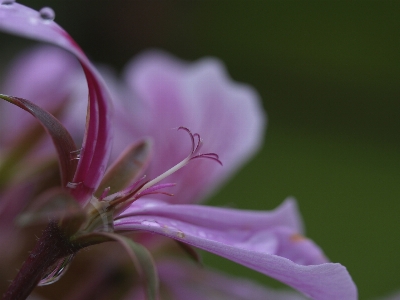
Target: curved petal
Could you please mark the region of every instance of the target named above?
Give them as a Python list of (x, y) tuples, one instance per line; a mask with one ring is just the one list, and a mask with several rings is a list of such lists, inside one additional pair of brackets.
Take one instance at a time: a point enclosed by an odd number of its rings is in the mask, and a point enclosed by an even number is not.
[[(19, 54), (11, 63), (5, 76), (5, 79), (1, 86), (2, 93), (20, 98), (28, 99), (43, 109), (53, 114), (62, 107), (64, 113), (66, 101), (70, 102), (72, 94), (76, 94), (77, 84), (80, 87), (82, 99), (87, 95), (87, 86), (85, 92), (85, 79), (79, 64), (77, 60), (69, 53), (57, 47), (49, 46), (42, 46), (32, 48)], [(15, 141), (15, 138), (19, 136), (21, 132), (31, 125), (34, 120), (26, 117), (26, 113), (9, 105), (2, 105), (0, 111), (0, 122), (3, 129), (0, 138), (2, 148)], [(74, 114), (65, 114), (61, 113), (60, 119), (72, 136), (82, 138), (86, 112), (84, 108), (84, 101), (79, 101), (80, 107), (74, 110)], [(39, 150), (49, 156), (50, 142)], [(19, 120), (19, 122), (13, 122), (13, 120)], [(68, 107), (72, 104), (68, 102)], [(73, 122), (69, 120), (73, 118)]]
[(9, 5), (0, 5), (0, 30), (33, 39), (50, 43), (58, 46), (70, 52), (76, 56), (81, 64), (86, 77), (89, 90), (89, 111), (86, 132), (81, 153), (81, 157), (74, 179), (75, 184), (72, 193), (81, 204), (84, 205), (98, 185), (105, 170), (111, 147), (110, 110), (109, 107), (109, 94), (99, 74), (89, 61), (83, 52), (75, 42), (61, 27), (51, 20), (42, 19), (39, 12), (24, 6), (17, 3)]
[(202, 153), (214, 152), (218, 154), (224, 166), (222, 167), (210, 161), (195, 161), (169, 178), (169, 182), (175, 182), (179, 190), (171, 201), (178, 203), (193, 203), (215, 188), (248, 159), (258, 148), (262, 142), (265, 123), (265, 115), (261, 106), (258, 94), (249, 86), (233, 82), (229, 77), (222, 63), (214, 58), (207, 58), (191, 64), (183, 62), (159, 52), (150, 52), (139, 57), (127, 66), (125, 76), (128, 86), (116, 108), (120, 117), (116, 122), (117, 129), (115, 151), (119, 151), (128, 141), (141, 136), (151, 136), (154, 141), (154, 155), (147, 178), (154, 178), (180, 161), (190, 153), (190, 142), (185, 134), (176, 132), (177, 127), (184, 126), (194, 132), (198, 132), (204, 139)]
[(164, 261), (158, 264), (158, 270), (160, 279), (169, 292), (173, 295), (172, 299), (180, 300), (184, 300), (188, 299), (195, 300), (211, 299), (228, 300), (264, 300), (268, 299), (281, 300), (306, 300), (305, 297), (292, 291), (280, 290), (275, 290), (259, 285), (252, 281), (240, 278), (236, 278), (219, 272), (199, 267), (193, 264), (186, 263), (176, 260), (174, 261)]
[[(200, 268), (196, 265), (187, 263), (185, 260), (165, 260), (158, 263), (157, 267), (162, 287), (161, 299), (188, 300), (202, 300), (207, 299), (230, 300), (304, 300), (309, 299), (296, 292), (282, 289), (278, 290), (271, 289), (246, 279), (233, 277), (214, 270), (204, 268)], [(141, 289), (136, 287), (123, 299), (130, 300), (144, 300), (145, 297)]]
[(217, 227), (222, 231), (230, 230), (234, 228), (239, 228), (245, 230), (257, 230), (271, 228), (278, 226), (287, 227), (301, 234), (304, 232), (301, 217), (295, 200), (291, 198), (287, 198), (277, 209), (270, 211), (261, 211), (241, 210), (229, 208), (208, 207), (201, 205), (172, 205), (161, 201), (146, 199), (139, 199), (132, 203), (129, 208), (115, 218), (116, 220), (130, 217), (141, 216), (158, 216), (166, 218), (174, 219), (200, 226), (207, 226), (211, 228)]
[[(161, 234), (232, 260), (281, 281), (305, 294), (313, 299), (323, 300), (342, 299), (357, 299), (357, 290), (345, 267), (339, 264), (325, 263), (326, 259), (320, 249), (311, 241), (305, 238), (300, 238), (295, 227), (291, 224), (286, 225), (281, 223), (277, 215), (288, 214), (283, 220), (290, 220), (293, 211), (280, 209), (270, 212), (256, 212), (188, 205), (173, 205), (159, 204), (153, 201), (144, 200), (134, 202), (129, 209), (116, 218), (114, 225), (116, 231), (137, 230), (142, 230)], [(148, 202), (147, 209), (144, 201)], [(135, 203), (138, 208), (135, 212)]]

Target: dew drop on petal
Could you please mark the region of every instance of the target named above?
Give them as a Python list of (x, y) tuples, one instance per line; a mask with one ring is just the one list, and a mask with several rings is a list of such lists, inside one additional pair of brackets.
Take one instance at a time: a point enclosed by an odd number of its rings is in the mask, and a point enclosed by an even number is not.
[(53, 9), (49, 7), (44, 7), (38, 12), (40, 13), (40, 17), (44, 20), (49, 21), (53, 21), (55, 18), (55, 13)]
[(160, 227), (162, 226), (155, 221), (151, 220), (144, 220), (146, 221), (142, 221), (141, 224), (145, 226), (156, 227)]
[(80, 148), (80, 149), (73, 151), (70, 152), (70, 160), (79, 160), (81, 156), (81, 152), (83, 148)]
[(50, 267), (45, 273), (45, 274), (42, 278), (38, 284), (39, 286), (43, 286), (52, 284), (58, 281), (65, 273), (74, 257), (74, 254), (72, 254), (59, 260)]
[(78, 182), (76, 183), (72, 182), (68, 182), (66, 186), (68, 188), (72, 189), (76, 189), (79, 185), (83, 183), (84, 182)]
[(15, 3), (17, 1), (15, 0), (4, 0), (0, 3), (3, 5), (11, 5)]
[(177, 235), (178, 238), (184, 239), (185, 238), (185, 234), (181, 231), (177, 231), (176, 235)]
[(207, 236), (207, 234), (205, 232), (201, 231), (199, 231), (198, 234), (201, 238), (206, 238)]

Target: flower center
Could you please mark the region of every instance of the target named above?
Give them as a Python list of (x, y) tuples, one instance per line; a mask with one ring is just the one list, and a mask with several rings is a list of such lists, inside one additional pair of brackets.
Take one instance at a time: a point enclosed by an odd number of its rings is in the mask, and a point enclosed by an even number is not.
[(126, 188), (118, 192), (108, 195), (110, 188), (105, 188), (98, 200), (94, 195), (90, 202), (91, 204), (91, 209), (89, 212), (89, 228), (98, 227), (99, 223), (103, 223), (102, 230), (106, 227), (107, 231), (112, 227), (110, 222), (116, 209), (120, 212), (124, 211), (132, 202), (144, 196), (152, 194), (162, 194), (170, 196), (174, 195), (163, 191), (163, 189), (177, 185), (174, 183), (158, 183), (185, 166), (193, 159), (202, 158), (210, 159), (222, 165), (218, 155), (215, 153), (200, 153), (200, 151), (203, 141), (198, 133), (192, 133), (187, 127), (179, 127), (178, 130), (182, 130), (188, 133), (191, 140), (192, 146), (191, 151), (187, 157), (174, 166), (155, 178), (149, 181), (145, 181), (145, 176), (144, 176)]

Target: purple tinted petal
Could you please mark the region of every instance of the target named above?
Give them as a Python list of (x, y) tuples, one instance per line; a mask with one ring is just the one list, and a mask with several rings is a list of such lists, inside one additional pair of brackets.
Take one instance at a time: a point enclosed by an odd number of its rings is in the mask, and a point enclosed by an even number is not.
[[(317, 246), (307, 239), (299, 238), (296, 229), (292, 226), (285, 226), (276, 215), (289, 214), (282, 220), (290, 220), (293, 211), (280, 209), (268, 213), (244, 211), (188, 205), (162, 205), (147, 200), (147, 208), (144, 201), (136, 203), (139, 208), (135, 211), (135, 203), (115, 221), (115, 230), (143, 230), (161, 234), (232, 260), (283, 282), (307, 295), (314, 299), (327, 300), (338, 299), (357, 299), (357, 292), (355, 286), (350, 276), (345, 268), (339, 264), (327, 263), (323, 254)], [(311, 264), (313, 265), (301, 265), (301, 263)]]
[(43, 20), (38, 12), (22, 5), (15, 3), (11, 5), (0, 5), (0, 30), (57, 45), (73, 54), (77, 57), (83, 68), (87, 81), (89, 89), (89, 118), (80, 159), (74, 179), (74, 183), (80, 183), (71, 191), (78, 201), (83, 205), (87, 202), (90, 196), (99, 184), (106, 167), (111, 145), (109, 96), (102, 79), (79, 47), (71, 37), (59, 26), (55, 22), (48, 20)]
[[(61, 107), (65, 110), (64, 102), (69, 99), (76, 90), (77, 82), (76, 78), (81, 81), (80, 87), (85, 85), (82, 71), (78, 62), (72, 55), (57, 47), (47, 46), (40, 46), (21, 53), (10, 66), (9, 70), (5, 76), (5, 81), (2, 85), (2, 93), (29, 100), (42, 108), (54, 114), (55, 111)], [(24, 130), (31, 125), (34, 120), (26, 117), (26, 113), (9, 105), (2, 105), (0, 111), (1, 115), (0, 122), (3, 129), (0, 139), (2, 146), (14, 141), (17, 136)], [(64, 116), (71, 119), (73, 115), (73, 122), (63, 122), (66, 120), (62, 115), (60, 119), (65, 126), (72, 136), (78, 136), (82, 138), (82, 129), (84, 126), (86, 109), (75, 109), (74, 114)], [(44, 148), (51, 148), (49, 142)], [(82, 91), (83, 95), (87, 95), (87, 86), (86, 91)], [(84, 101), (79, 101), (84, 108)], [(44, 151), (48, 156), (50, 151)], [(13, 120), (19, 120), (19, 122), (13, 122)]]
[[(162, 294), (168, 296), (161, 299), (188, 300), (186, 299), (195, 300), (214, 299), (223, 300), (306, 300), (306, 298), (300, 294), (293, 291), (283, 290), (276, 290), (265, 287), (249, 280), (233, 277), (210, 269), (200, 268), (196, 265), (188, 263), (184, 261), (172, 260), (158, 262), (157, 267), (161, 283), (164, 289)], [(135, 288), (124, 300), (144, 300), (145, 297), (139, 288)]]
[(213, 299), (226, 300), (264, 300), (268, 299), (279, 300), (305, 300), (306, 298), (299, 294), (291, 291), (281, 290), (274, 290), (257, 284), (249, 280), (229, 276), (222, 273), (201, 268), (195, 265), (177, 261), (165, 261), (158, 264), (158, 268), (160, 279), (163, 285), (167, 287), (168, 291), (173, 294), (173, 299), (180, 300), (184, 300), (188, 299), (195, 300)]
[(248, 211), (210, 207), (195, 205), (177, 205), (161, 204), (147, 200), (134, 203), (114, 221), (120, 231), (132, 226), (147, 230), (157, 229), (157, 232), (173, 237), (182, 238), (181, 242), (188, 242), (187, 236), (194, 238), (198, 246), (205, 240), (253, 252), (265, 253), (282, 256), (293, 260), (299, 264), (319, 264), (327, 261), (320, 249), (308, 239), (301, 238), (295, 225), (297, 213), (291, 201), (274, 211), (270, 212)]
[(218, 226), (221, 231), (228, 230), (235, 228), (241, 228), (247, 230), (256, 230), (270, 228), (274, 228), (280, 226), (290, 228), (299, 233), (303, 233), (303, 226), (301, 217), (298, 211), (297, 205), (294, 199), (288, 198), (277, 209), (270, 211), (259, 211), (241, 210), (226, 208), (209, 207), (200, 205), (172, 205), (159, 201), (147, 199), (140, 199), (135, 202), (127, 209), (117, 217), (119, 219), (128, 217), (132, 215), (159, 216), (178, 220), (200, 226), (206, 225), (212, 228)]
[(168, 181), (177, 183), (176, 197), (166, 200), (177, 203), (192, 203), (197, 201), (220, 184), (252, 155), (262, 142), (265, 118), (257, 93), (251, 87), (231, 81), (222, 63), (215, 59), (204, 59), (192, 64), (185, 63), (162, 53), (153, 52), (143, 55), (128, 65), (125, 75), (129, 90), (120, 95), (121, 101), (117, 103), (118, 115), (115, 152), (118, 152), (124, 141), (143, 136), (151, 136), (154, 141), (154, 154), (152, 163), (147, 174), (149, 179), (156, 177), (190, 154), (192, 143), (185, 134), (177, 133), (176, 129), (182, 126), (200, 134), (204, 140), (202, 153), (215, 153), (219, 155), (223, 167), (210, 160), (195, 160), (183, 169), (170, 177)]

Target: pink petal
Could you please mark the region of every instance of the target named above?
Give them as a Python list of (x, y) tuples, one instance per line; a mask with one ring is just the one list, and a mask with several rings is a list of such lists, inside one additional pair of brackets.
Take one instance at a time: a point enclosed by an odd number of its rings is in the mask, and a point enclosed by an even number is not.
[(327, 300), (338, 299), (357, 299), (357, 292), (355, 286), (350, 276), (345, 268), (339, 264), (325, 263), (326, 259), (320, 249), (308, 239), (300, 238), (294, 225), (298, 215), (291, 202), (272, 212), (262, 212), (246, 211), (190, 205), (169, 205), (147, 200), (139, 200), (132, 204), (130, 208), (118, 217), (114, 222), (115, 229), (119, 231), (134, 230), (142, 230), (161, 234), (232, 260), (281, 281), (305, 294), (313, 299)]
[[(265, 287), (246, 279), (233, 277), (214, 270), (203, 268), (199, 268), (198, 265), (190, 264), (185, 261), (179, 260), (168, 260), (159, 262), (157, 266), (161, 284), (164, 288), (165, 293), (175, 300), (202, 300), (207, 299), (230, 300), (303, 300), (307, 299), (300, 294), (292, 291), (284, 290), (276, 290)], [(130, 300), (142, 300), (146, 299), (141, 289), (135, 288), (123, 299)]]
[(37, 40), (50, 43), (59, 46), (75, 55), (81, 64), (86, 77), (89, 89), (89, 101), (90, 115), (83, 144), (83, 148), (74, 181), (75, 183), (79, 183), (72, 193), (81, 204), (84, 205), (98, 185), (104, 173), (110, 151), (111, 143), (109, 97), (108, 92), (100, 76), (79, 47), (71, 37), (59, 26), (55, 22), (41, 18), (39, 12), (19, 4), (15, 3), (11, 5), (0, 5), (0, 29), (9, 33), (23, 36)]
[(173, 293), (173, 299), (180, 300), (184, 300), (188, 299), (195, 300), (213, 299), (226, 300), (263, 300), (267, 299), (282, 300), (305, 300), (306, 298), (299, 294), (291, 291), (281, 290), (275, 290), (259, 285), (252, 281), (240, 278), (236, 278), (219, 272), (205, 269), (192, 264), (185, 263), (177, 260), (175, 261), (165, 261), (158, 264), (158, 268), (160, 279), (163, 285), (167, 287), (169, 292)]
[(261, 211), (241, 210), (229, 208), (225, 208), (209, 207), (201, 205), (172, 205), (162, 201), (147, 199), (141, 199), (137, 200), (126, 210), (117, 216), (117, 219), (121, 219), (139, 215), (141, 216), (146, 215), (166, 217), (173, 219), (178, 219), (183, 222), (194, 223), (199, 225), (206, 224), (210, 227), (218, 227), (222, 231), (238, 227), (244, 230), (258, 230), (261, 228), (274, 228), (277, 226), (283, 226), (292, 229), (301, 234), (303, 233), (303, 226), (300, 214), (299, 213), (295, 199), (288, 198), (277, 208), (272, 211)]
[(173, 198), (166, 200), (178, 203), (192, 203), (199, 200), (224, 181), (256, 151), (262, 142), (265, 118), (257, 93), (251, 87), (233, 82), (229, 77), (222, 63), (215, 59), (207, 58), (191, 64), (183, 62), (162, 53), (153, 52), (143, 55), (128, 65), (125, 76), (128, 86), (128, 91), (121, 91), (121, 101), (116, 104), (119, 117), (116, 125), (118, 129), (115, 147), (117, 153), (127, 142), (142, 136), (152, 137), (154, 142), (154, 153), (152, 163), (147, 178), (154, 178), (187, 156), (190, 152), (191, 143), (186, 134), (176, 131), (177, 127), (184, 126), (200, 134), (204, 141), (202, 153), (214, 152), (218, 154), (223, 164), (223, 168), (210, 160), (196, 160), (175, 174), (168, 178), (168, 182), (176, 182), (179, 190)]
[[(83, 90), (80, 99), (84, 99), (87, 94), (87, 87), (84, 86), (84, 79), (82, 71), (78, 62), (72, 55), (57, 47), (47, 46), (33, 48), (23, 52), (11, 63), (9, 70), (4, 77), (6, 78), (2, 85), (2, 93), (29, 100), (39, 106), (43, 109), (52, 113), (63, 104), (66, 100), (70, 101), (73, 93), (75, 93), (76, 87), (80, 80)], [(0, 139), (2, 142), (2, 146), (7, 145), (18, 137), (20, 133), (35, 121), (33, 118), (29, 118), (25, 112), (11, 105), (5, 103), (1, 105), (0, 113), (1, 117), (0, 122), (3, 129)], [(64, 114), (60, 119), (72, 136), (78, 137), (82, 138), (86, 112), (84, 101), (78, 101), (81, 106), (79, 109), (75, 109), (74, 114)], [(48, 156), (53, 149), (50, 143), (46, 143), (46, 147), (41, 147), (43, 152)], [(19, 122), (12, 122), (17, 119)], [(68, 107), (72, 104), (68, 102)], [(69, 121), (73, 118), (73, 122)]]

